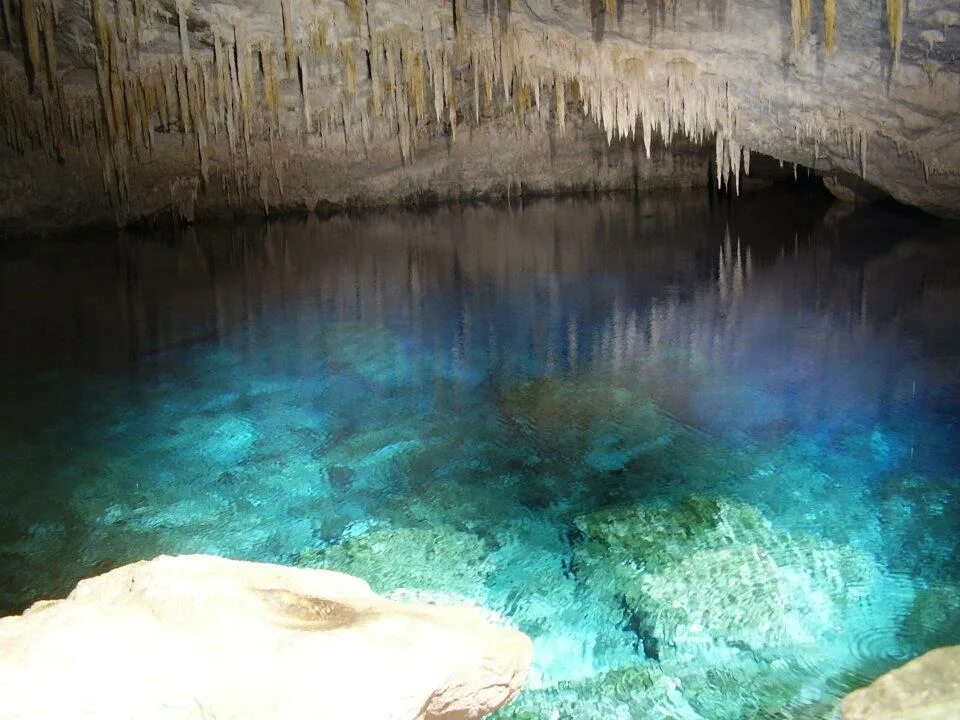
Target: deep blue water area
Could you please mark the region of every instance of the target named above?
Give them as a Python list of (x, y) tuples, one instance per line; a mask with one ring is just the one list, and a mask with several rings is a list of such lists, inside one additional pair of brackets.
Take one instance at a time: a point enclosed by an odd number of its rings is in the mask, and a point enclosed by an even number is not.
[(178, 232), (30, 242), (0, 246), (0, 614), (19, 611), (37, 599), (63, 595), (82, 577), (154, 555), (198, 552), (351, 572), (386, 594), (435, 602), (471, 602), (494, 611), (533, 637), (537, 660), (527, 689), (497, 718), (829, 719), (843, 694), (931, 647), (960, 641), (960, 256), (957, 226), (885, 207), (826, 207), (820, 198), (776, 188), (713, 205), (700, 193), (648, 198), (576, 199), (189, 228)]

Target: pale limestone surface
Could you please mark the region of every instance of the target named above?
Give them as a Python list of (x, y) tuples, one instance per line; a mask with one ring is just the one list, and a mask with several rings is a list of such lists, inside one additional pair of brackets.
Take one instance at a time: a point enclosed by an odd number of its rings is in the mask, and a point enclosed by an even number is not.
[(489, 616), (476, 608), (397, 603), (375, 594), (363, 580), (333, 571), (299, 569), (196, 555), (141, 561), (81, 582), (66, 600), (38, 602), (21, 616), (0, 618), (0, 719), (165, 718), (372, 720), (463, 720), (478, 718), (508, 702), (520, 690), (532, 659), (532, 645), (527, 635), (492, 623)]
[(841, 703), (841, 713), (843, 720), (955, 720), (960, 717), (960, 646), (950, 646), (933, 650), (882, 676), (870, 685), (850, 693)]

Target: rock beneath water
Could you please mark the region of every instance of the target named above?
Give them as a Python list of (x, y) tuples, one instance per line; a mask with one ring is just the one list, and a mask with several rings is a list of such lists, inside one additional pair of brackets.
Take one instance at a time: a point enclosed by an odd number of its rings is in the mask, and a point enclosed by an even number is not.
[(579, 379), (544, 378), (514, 387), (504, 394), (500, 403), (501, 411), (519, 433), (529, 439), (547, 455), (583, 463), (595, 472), (612, 472), (622, 470), (633, 460), (656, 451), (669, 444), (681, 430), (680, 426), (659, 409), (650, 397), (635, 389)]
[(522, 693), (516, 702), (496, 714), (497, 720), (543, 720), (551, 718), (566, 720), (619, 720), (653, 718), (676, 720), (704, 720), (701, 716), (688, 705), (682, 694), (679, 679), (666, 675), (654, 662), (644, 665), (624, 667), (582, 680), (561, 682), (552, 687)]
[(777, 531), (756, 508), (726, 499), (690, 496), (673, 505), (635, 505), (597, 511), (576, 520), (583, 537), (575, 549), (575, 570), (582, 579), (619, 597), (633, 616), (633, 625), (642, 636), (647, 655), (662, 659), (706, 652), (708, 647), (725, 647), (778, 656), (791, 647), (814, 646), (825, 627), (835, 626), (846, 608), (865, 596), (876, 574), (872, 559), (863, 553), (824, 541)]
[(531, 639), (517, 631), (491, 624), (487, 615), (473, 608), (396, 603), (376, 595), (363, 580), (335, 572), (299, 569), (198, 555), (169, 557), (135, 563), (81, 582), (66, 600), (38, 602), (21, 616), (0, 618), (0, 716), (4, 718), (256, 718), (457, 719), (478, 718), (507, 703), (524, 683), (532, 657)]
[(869, 686), (855, 691), (846, 696), (840, 705), (842, 720), (954, 720), (960, 716), (960, 646), (951, 646), (933, 650), (882, 676)]
[(398, 588), (425, 590), (464, 596), (480, 601), (486, 596), (486, 579), (495, 567), (490, 557), (491, 549), (478, 534), (456, 530), (447, 526), (421, 528), (379, 528), (362, 535), (345, 539), (339, 543), (301, 553), (296, 564), (302, 567), (324, 568), (370, 579), (377, 591), (384, 592)]
[(960, 643), (960, 584), (936, 585), (920, 591), (914, 600), (900, 630), (900, 640), (903, 645), (918, 653), (945, 643)]

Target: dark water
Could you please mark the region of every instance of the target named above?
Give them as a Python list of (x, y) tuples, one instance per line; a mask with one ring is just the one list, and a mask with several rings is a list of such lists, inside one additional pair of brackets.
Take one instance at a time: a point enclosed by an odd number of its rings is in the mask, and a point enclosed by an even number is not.
[(534, 637), (538, 660), (528, 688), (500, 718), (828, 718), (842, 694), (928, 648), (960, 640), (960, 250), (956, 227), (893, 210), (827, 211), (820, 198), (772, 190), (712, 209), (700, 194), (647, 200), (568, 200), (509, 207), (447, 208), (435, 212), (201, 228), (170, 236), (130, 236), (2, 246), (0, 256), (0, 612), (15, 612), (39, 598), (64, 594), (80, 577), (161, 553), (201, 552), (312, 567), (333, 567), (366, 577), (377, 590), (439, 602), (471, 601), (496, 611)]

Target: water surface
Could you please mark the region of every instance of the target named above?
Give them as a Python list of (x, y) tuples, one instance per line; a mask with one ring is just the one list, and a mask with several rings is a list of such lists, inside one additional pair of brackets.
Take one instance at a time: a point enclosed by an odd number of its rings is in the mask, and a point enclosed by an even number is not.
[(309, 567), (333, 567), (366, 577), (378, 591), (437, 602), (472, 602), (498, 612), (534, 638), (537, 657), (529, 687), (501, 718), (829, 718), (842, 694), (930, 647), (960, 641), (960, 250), (954, 226), (888, 209), (839, 210), (798, 192), (772, 190), (713, 207), (700, 194), (648, 199), (571, 200), (197, 228), (179, 233), (32, 242), (0, 248), (0, 613), (18, 611), (36, 599), (64, 594), (80, 577), (162, 553), (200, 552)]

